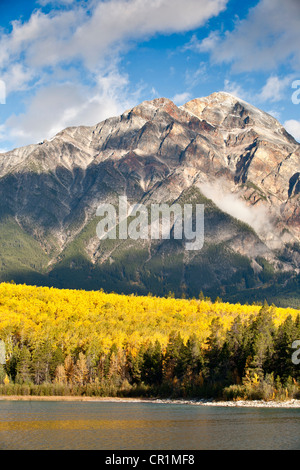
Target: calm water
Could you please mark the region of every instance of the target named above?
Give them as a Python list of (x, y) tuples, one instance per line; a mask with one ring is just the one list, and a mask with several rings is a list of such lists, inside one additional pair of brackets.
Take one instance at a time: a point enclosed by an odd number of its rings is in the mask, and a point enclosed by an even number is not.
[(75, 450), (206, 450), (217, 449), (300, 449), (300, 409), (290, 409), (206, 407), (185, 404), (89, 402), (68, 402), (0, 401), (0, 450), (70, 449)]

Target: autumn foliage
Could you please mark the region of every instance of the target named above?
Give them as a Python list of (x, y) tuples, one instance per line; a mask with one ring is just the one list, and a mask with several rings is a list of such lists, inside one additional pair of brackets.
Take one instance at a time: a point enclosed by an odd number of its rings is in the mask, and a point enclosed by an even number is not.
[[(300, 311), (259, 305), (247, 305), (223, 303), (220, 299), (214, 303), (202, 297), (198, 299), (175, 299), (171, 294), (167, 298), (128, 296), (98, 291), (62, 290), (51, 288), (1, 283), (0, 288), (0, 338), (6, 345), (6, 363), (0, 373), (1, 393), (66, 394), (112, 395), (119, 394), (150, 394), (186, 396), (210, 395), (225, 389), (236, 396), (244, 392), (247, 384), (257, 388), (269, 380), (273, 395), (287, 380), (297, 387), (297, 373), (292, 367), (288, 377), (284, 369), (280, 374), (276, 388), (275, 381), (283, 361), (290, 361), (289, 351), (281, 360), (278, 355), (281, 348), (298, 334)], [(288, 331), (289, 335), (284, 345), (281, 338)]]

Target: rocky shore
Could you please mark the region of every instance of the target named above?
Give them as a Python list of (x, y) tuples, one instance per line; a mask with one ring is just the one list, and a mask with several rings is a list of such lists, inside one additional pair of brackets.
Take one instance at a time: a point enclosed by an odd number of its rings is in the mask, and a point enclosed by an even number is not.
[(218, 401), (211, 399), (176, 399), (132, 398), (108, 397), (97, 397), (75, 396), (19, 396), (13, 395), (11, 396), (0, 396), (0, 400), (15, 401), (46, 401), (91, 402), (96, 402), (143, 403), (166, 404), (171, 404), (203, 406), (232, 407), (279, 408), (300, 408), (300, 400), (294, 399), (283, 401), (244, 400), (232, 401)]

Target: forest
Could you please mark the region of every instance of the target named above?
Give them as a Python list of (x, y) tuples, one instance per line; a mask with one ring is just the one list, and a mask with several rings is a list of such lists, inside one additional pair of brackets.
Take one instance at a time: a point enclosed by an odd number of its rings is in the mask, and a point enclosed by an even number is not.
[(300, 397), (300, 365), (292, 358), (295, 351), (292, 344), (300, 338), (300, 310), (288, 308), (279, 308), (274, 305), (262, 304), (243, 305), (227, 303), (218, 298), (213, 302), (200, 293), (198, 298), (186, 299), (175, 299), (172, 293), (163, 298), (152, 296), (121, 295), (99, 291), (68, 290), (2, 283), (0, 287), (0, 337), (3, 357), (0, 366), (0, 395), (115, 396), (125, 397), (208, 398), (234, 400), (249, 399), (282, 400)]

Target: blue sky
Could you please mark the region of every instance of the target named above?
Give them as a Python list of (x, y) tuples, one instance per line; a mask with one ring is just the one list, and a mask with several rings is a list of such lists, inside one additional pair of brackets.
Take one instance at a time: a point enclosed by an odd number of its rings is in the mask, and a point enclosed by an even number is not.
[[(235, 0), (33, 0), (8, 2), (0, 0), (0, 152), (50, 138), (63, 128), (74, 125), (93, 125), (110, 116), (117, 115), (143, 101), (163, 96), (171, 99), (179, 105), (198, 97), (206, 96), (216, 91), (227, 91), (257, 106), (275, 116), (299, 142), (300, 140), (300, 104), (292, 98), (300, 87), (300, 0), (247, 0), (243, 2)], [(4, 83), (6, 98), (4, 104)]]

